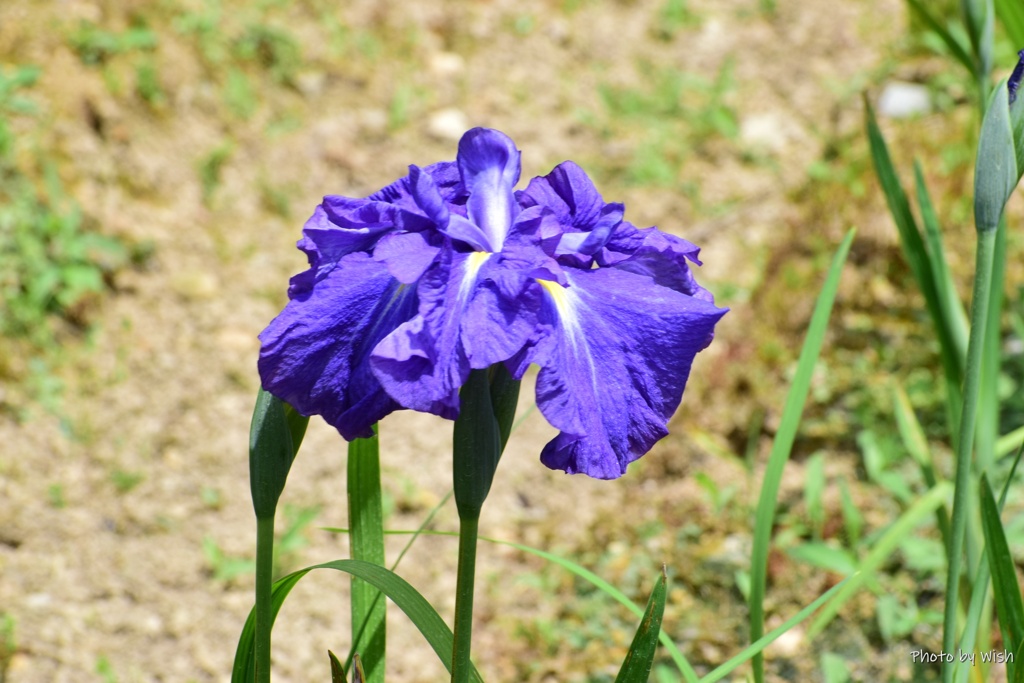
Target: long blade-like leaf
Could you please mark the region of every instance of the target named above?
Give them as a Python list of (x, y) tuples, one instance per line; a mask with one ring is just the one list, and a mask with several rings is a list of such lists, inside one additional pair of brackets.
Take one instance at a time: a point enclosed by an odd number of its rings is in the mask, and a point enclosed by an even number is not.
[[(371, 438), (353, 440), (348, 446), (347, 489), (350, 526), (350, 550), (352, 559), (362, 560), (383, 566), (385, 561), (383, 534), (383, 520), (378, 437), (376, 433)], [(353, 576), (351, 584), (351, 618), (353, 638), (352, 647), (346, 664), (350, 664), (356, 652), (365, 664), (368, 683), (383, 683), (386, 640), (386, 604), (378, 591), (360, 579)]]
[(647, 683), (653, 663), (660, 632), (666, 597), (666, 577), (664, 567), (650, 597), (644, 614), (622, 666), (616, 679), (616, 683)]
[[(979, 485), (982, 524), (991, 574), (993, 591), (1000, 625), (1003, 635), (1003, 642), (1011, 644), (1013, 650), (1024, 641), (1024, 606), (1017, 578), (1015, 565), (1008, 546), (999, 511), (986, 475), (982, 475)], [(1010, 666), (1010, 679), (1013, 679), (1013, 666)]]
[(939, 341), (940, 357), (942, 363), (947, 392), (951, 392), (950, 409), (954, 418), (950, 426), (950, 432), (956, 435), (959, 400), (956, 396), (962, 383), (964, 360), (957, 347), (953, 332), (943, 314), (931, 261), (888, 151), (886, 144), (870, 104), (865, 96), (865, 122), (874, 166), (899, 234), (903, 251), (923, 297)]
[[(642, 617), (643, 611), (626, 594), (591, 571), (568, 559), (530, 546), (508, 541), (480, 536), (478, 540), (514, 548), (558, 565), (594, 586), (628, 609), (637, 617)], [(662, 630), (659, 640), (670, 656), (687, 683), (698, 683), (699, 677), (681, 652), (668, 635)], [(387, 530), (385, 534), (406, 535), (424, 535), (458, 537), (456, 532), (425, 529), (422, 527), (416, 530)], [(348, 529), (326, 527), (322, 527), (323, 530), (335, 533), (348, 533)]]
[[(779, 428), (774, 439), (763, 481), (756, 516), (751, 565), (751, 583), (749, 603), (751, 641), (757, 641), (764, 633), (764, 601), (767, 577), (767, 563), (778, 493), (783, 471), (793, 446), (810, 386), (812, 374), (821, 351), (828, 322), (839, 285), (840, 276), (854, 236), (854, 231), (850, 230), (834, 257), (815, 307), (797, 365), (796, 373), (785, 402)], [(762, 656), (758, 653), (753, 659), (755, 682), (762, 683), (764, 679)]]
[(969, 52), (970, 48), (963, 45), (927, 8), (920, 0), (906, 0), (912, 9), (918, 14), (929, 28), (935, 32), (946, 45), (952, 54), (965, 68), (971, 76), (975, 76), (975, 63)]
[[(446, 669), (450, 671), (453, 642), (453, 634), (444, 621), (424, 597), (403, 579), (386, 568), (360, 560), (338, 560), (302, 569), (286, 576), (275, 583), (272, 598), (273, 602), (272, 617), (275, 619), (285, 599), (300, 579), (315, 569), (331, 569), (344, 572), (361, 579), (386, 595), (405, 613), (427, 641)], [(236, 652), (231, 683), (250, 683), (252, 679), (252, 670), (254, 635), (254, 615), (251, 611), (242, 631)], [(471, 679), (476, 683), (483, 683), (475, 667), (471, 672)]]
[(997, 15), (1013, 44), (1019, 46), (1024, 46), (1024, 5), (1018, 0), (995, 0), (995, 7)]

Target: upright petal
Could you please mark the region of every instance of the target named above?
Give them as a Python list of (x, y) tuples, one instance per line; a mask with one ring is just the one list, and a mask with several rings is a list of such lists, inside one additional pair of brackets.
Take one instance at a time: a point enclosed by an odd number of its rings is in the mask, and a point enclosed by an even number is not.
[(258, 366), (264, 388), (293, 406), (304, 415), (320, 414), (347, 439), (370, 436), (373, 423), (401, 406), (386, 394), (369, 367), (369, 353), (381, 339), (414, 315), (416, 308), (416, 289), (402, 285), (392, 277), (385, 266), (363, 253), (353, 253), (340, 260), (337, 266), (311, 287), (294, 298), (260, 335), (262, 345)]
[(544, 282), (548, 294), (544, 310), (550, 334), (527, 355), (530, 361), (541, 365), (537, 386), (537, 405), (551, 424), (563, 432), (545, 447), (540, 458), (548, 467), (604, 479), (622, 476), (628, 464), (641, 456), (667, 433), (667, 422), (679, 404), (694, 356), (710, 342), (716, 321), (726, 312), (710, 303), (657, 285), (649, 277), (615, 269), (601, 268), (587, 271), (574, 270), (568, 274), (569, 287)]
[(468, 219), (485, 233), (489, 242), (486, 251), (495, 252), (500, 251), (511, 226), (519, 210), (513, 195), (513, 188), (520, 178), (520, 154), (511, 139), (498, 131), (476, 127), (464, 134), (459, 143), (457, 162), (464, 184), (469, 194), (467, 205)]

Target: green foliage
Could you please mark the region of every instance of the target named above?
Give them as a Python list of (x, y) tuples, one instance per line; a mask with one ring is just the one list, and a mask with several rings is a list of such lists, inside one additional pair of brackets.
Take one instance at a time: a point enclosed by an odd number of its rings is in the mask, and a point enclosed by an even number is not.
[[(276, 617), (284, 600), (299, 580), (315, 569), (331, 569), (347, 573), (365, 581), (388, 596), (410, 619), (427, 641), (441, 662), (450, 672), (453, 643), (453, 633), (425, 598), (403, 579), (389, 570), (371, 563), (357, 560), (340, 560), (306, 568), (288, 575), (275, 583), (272, 595), (272, 621)], [(251, 612), (242, 632), (236, 652), (231, 683), (247, 683), (253, 680), (255, 624), (255, 614)], [(481, 683), (482, 679), (474, 667), (470, 673), (470, 679), (475, 683)]]
[(44, 182), (41, 190), (16, 162), (16, 141), (11, 129), (12, 116), (33, 113), (31, 101), (18, 92), (32, 85), (40, 74), (38, 68), (23, 66), (12, 70), (0, 69), (0, 306), (0, 335), (23, 338), (39, 349), (55, 349), (55, 318), (79, 324), (85, 323), (88, 303), (106, 290), (108, 278), (129, 262), (130, 254), (122, 241), (92, 232), (75, 202), (65, 194), (56, 170), (50, 162), (42, 161)]
[(607, 112), (601, 131), (609, 138), (618, 135), (620, 127), (645, 131), (633, 148), (632, 157), (625, 166), (612, 170), (623, 174), (628, 182), (640, 185), (681, 186), (680, 173), (686, 159), (694, 152), (707, 152), (709, 144), (715, 140), (734, 140), (738, 134), (738, 118), (728, 101), (735, 86), (733, 75), (734, 61), (728, 58), (713, 79), (651, 64), (642, 66), (641, 73), (648, 74), (648, 82), (638, 86), (621, 87), (605, 84), (599, 90)]
[(205, 155), (199, 162), (198, 168), (203, 200), (208, 206), (212, 204), (215, 192), (220, 185), (223, 168), (227, 163), (234, 151), (234, 146), (230, 141), (226, 141)]
[(131, 52), (156, 49), (158, 42), (157, 35), (146, 26), (134, 26), (122, 32), (112, 32), (104, 29), (92, 22), (82, 21), (68, 36), (69, 45), (77, 54), (82, 62), (88, 65), (97, 66), (105, 64), (114, 56)]
[(110, 479), (118, 493), (124, 494), (129, 492), (143, 482), (145, 477), (142, 473), (119, 469), (115, 469), (110, 475)]
[(11, 661), (17, 651), (16, 626), (14, 617), (6, 612), (0, 612), (0, 682), (7, 680), (7, 676)]

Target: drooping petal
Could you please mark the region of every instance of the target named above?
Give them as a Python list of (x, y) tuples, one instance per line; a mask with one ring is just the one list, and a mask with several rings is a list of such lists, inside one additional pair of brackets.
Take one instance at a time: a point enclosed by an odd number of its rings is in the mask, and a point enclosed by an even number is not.
[(310, 288), (294, 298), (260, 335), (262, 345), (258, 365), (263, 387), (305, 415), (320, 414), (348, 440), (370, 436), (373, 423), (401, 406), (386, 394), (369, 368), (369, 354), (379, 340), (413, 316), (416, 310), (416, 289), (402, 285), (392, 277), (385, 266), (363, 253), (353, 253), (340, 260), (334, 268)]
[(463, 182), (469, 194), (467, 208), (469, 221), (480, 228), (487, 237), (487, 252), (499, 252), (519, 209), (513, 195), (513, 188), (520, 178), (520, 154), (511, 139), (498, 131), (476, 127), (464, 134), (459, 143), (457, 161)]
[(551, 424), (563, 432), (545, 447), (540, 458), (548, 467), (604, 479), (622, 476), (628, 464), (646, 453), (667, 432), (667, 422), (679, 404), (694, 355), (710, 343), (715, 323), (726, 312), (710, 303), (657, 285), (648, 277), (616, 269), (603, 268), (569, 272), (569, 287), (543, 282), (547, 293), (545, 309), (551, 333), (526, 356), (541, 367), (537, 383), (537, 405)]
[(461, 341), (460, 328), (462, 315), (474, 290), (479, 268), (489, 255), (480, 252), (460, 253), (447, 248), (417, 284), (419, 306), (417, 315), (397, 328), (377, 345), (371, 356), (372, 368), (386, 391), (404, 407), (435, 414), (448, 419), (456, 419), (459, 411), (458, 390), (469, 375), (470, 365)]
[(699, 248), (688, 241), (655, 228), (638, 229), (624, 221), (616, 229), (613, 235), (596, 259), (599, 265), (608, 266), (651, 277), (657, 284), (713, 303), (713, 296), (696, 282), (689, 264), (700, 265)]

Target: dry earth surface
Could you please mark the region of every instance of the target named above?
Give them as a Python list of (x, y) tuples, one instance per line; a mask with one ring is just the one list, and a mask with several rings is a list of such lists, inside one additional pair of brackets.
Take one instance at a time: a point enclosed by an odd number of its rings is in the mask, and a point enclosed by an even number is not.
[[(253, 576), (218, 580), (203, 543), (231, 558), (251, 557), (254, 539), (246, 454), (248, 424), (256, 388), (257, 334), (284, 304), (287, 278), (305, 267), (295, 244), (303, 220), (324, 193), (363, 196), (406, 172), (406, 166), (453, 158), (458, 135), (479, 124), (506, 131), (523, 151), (524, 179), (543, 173), (567, 157), (593, 169), (606, 199), (625, 202), (630, 221), (678, 233), (703, 247), (700, 279), (731, 309), (710, 349), (699, 356), (672, 434), (619, 482), (598, 482), (546, 470), (537, 455), (552, 431), (534, 411), (514, 435), (482, 518), (483, 534), (563, 553), (602, 573), (641, 602), (661, 561), (668, 562), (673, 581), (666, 627), (700, 671), (724, 660), (744, 643), (745, 608), (732, 578), (749, 560), (750, 515), (760, 476), (721, 452), (741, 453), (755, 405), (770, 406), (758, 449), (763, 463), (784, 385), (827, 255), (854, 221), (861, 230), (853, 260), (867, 275), (843, 282), (844, 303), (867, 294), (904, 300), (871, 271), (872, 254), (894, 252), (895, 235), (876, 191), (807, 203), (808, 166), (828, 156), (832, 142), (860, 136), (859, 91), (893, 72), (892, 52), (906, 25), (900, 0), (780, 3), (772, 15), (753, 0), (694, 0), (671, 35), (660, 35), (666, 3), (651, 1), (440, 0), (264, 3), (267, 21), (290, 31), (301, 47), (302, 62), (285, 86), (250, 71), (256, 101), (247, 117), (231, 116), (196, 42), (172, 20), (216, 5), (190, 0), (163, 3), (7, 0), (0, 5), (0, 62), (39, 64), (44, 74), (32, 94), (42, 114), (16, 123), (51, 151), (65, 186), (100, 232), (153, 248), (145, 263), (115, 273), (112, 293), (91, 311), (92, 332), (56, 370), (66, 387), (57, 408), (25, 407), (25, 391), (10, 382), (0, 390), (0, 553), (0, 609), (14, 620), (17, 647), (0, 679), (14, 683), (57, 681), (228, 681), (238, 632), (251, 605)], [(635, 622), (610, 602), (586, 615), (573, 610), (581, 585), (525, 553), (487, 544), (481, 549), (476, 655), (487, 681), (611, 681)], [(674, 69), (712, 81), (728, 63), (733, 83), (723, 96), (739, 127), (732, 138), (707, 133), (670, 184), (632, 182), (620, 171), (648, 138), (642, 121), (630, 127), (607, 112), (600, 89), (646, 87), (652, 69)], [(399, 413), (382, 422), (381, 439), (390, 528), (414, 528), (449, 489), (450, 425), (428, 415)], [(347, 651), (347, 580), (326, 573), (306, 578), (286, 604), (275, 632), (275, 679), (281, 682), (328, 679), (326, 650)], [(293, 509), (320, 509), (301, 535), (309, 544), (285, 557), (285, 570), (346, 556), (346, 538), (319, 529), (346, 526), (343, 440), (315, 418), (281, 503)], [(137, 17), (163, 18), (155, 53), (164, 100), (152, 106), (110, 86), (110, 71), (83, 64), (66, 37), (83, 21), (121, 32)], [(399, 569), (450, 620), (453, 605), (455, 540), (429, 536), (418, 541)], [(443, 669), (403, 616), (391, 606), (388, 678), (412, 683), (444, 680)], [(854, 625), (871, 614), (855, 602), (851, 619), (828, 643), (854, 660), (858, 676), (906, 675), (907, 652), (876, 652)], [(824, 590), (836, 578), (779, 559), (773, 573), (770, 627)], [(777, 680), (816, 680), (820, 645), (797, 632), (770, 652), (769, 673)], [(738, 486), (737, 504), (717, 512), (693, 474)], [(766, 360), (758, 342), (772, 325), (791, 331), (792, 345)], [(257, 5), (225, 1), (218, 29), (229, 35)], [(219, 179), (206, 196), (198, 167), (215, 150), (224, 150)], [(806, 291), (772, 294), (769, 284), (794, 268), (806, 275)], [(800, 498), (799, 461), (784, 482), (784, 497)], [(755, 309), (769, 296), (788, 297), (767, 321)], [(853, 474), (848, 458), (829, 459), (829, 475)], [(446, 506), (433, 527), (456, 529), (453, 507)], [(886, 509), (867, 512), (868, 525), (885, 522)], [(388, 551), (393, 558), (405, 540), (391, 537)], [(533, 401), (526, 382), (522, 410)]]

